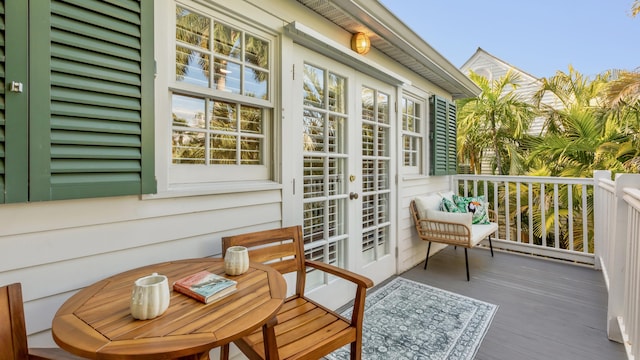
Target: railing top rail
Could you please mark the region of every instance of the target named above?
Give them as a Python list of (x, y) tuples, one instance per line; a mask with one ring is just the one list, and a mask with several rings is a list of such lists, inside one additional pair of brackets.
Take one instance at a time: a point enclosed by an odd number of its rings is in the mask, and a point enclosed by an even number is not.
[(639, 211), (640, 211), (640, 189), (630, 188), (624, 188), (624, 194), (623, 199), (632, 207)]
[(481, 180), (498, 183), (505, 182), (532, 183), (571, 184), (580, 184), (593, 185), (593, 178), (558, 177), (528, 176), (497, 175), (480, 175), (458, 174), (453, 176), (456, 180)]
[(606, 190), (611, 193), (615, 193), (615, 181), (608, 179), (601, 179), (598, 181), (598, 185), (605, 190)]

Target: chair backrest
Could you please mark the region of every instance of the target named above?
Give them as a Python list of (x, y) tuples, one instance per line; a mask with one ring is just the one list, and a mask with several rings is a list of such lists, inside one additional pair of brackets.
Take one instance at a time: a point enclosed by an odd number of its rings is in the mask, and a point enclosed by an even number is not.
[(21, 360), (28, 359), (28, 348), (22, 295), (21, 290), (21, 286), (18, 282), (6, 286), (0, 287), (0, 360)]
[(417, 207), (415, 201), (416, 200), (411, 200), (409, 208), (410, 210), (411, 215), (414, 221), (419, 220), (419, 217)]
[(294, 226), (276, 229), (260, 231), (225, 237), (222, 238), (223, 254), (226, 254), (226, 249), (232, 246), (242, 246), (247, 247), (250, 260), (268, 265), (274, 268), (283, 274), (292, 273), (296, 272), (296, 296), (304, 296), (305, 278), (306, 269), (303, 243), (302, 226)]

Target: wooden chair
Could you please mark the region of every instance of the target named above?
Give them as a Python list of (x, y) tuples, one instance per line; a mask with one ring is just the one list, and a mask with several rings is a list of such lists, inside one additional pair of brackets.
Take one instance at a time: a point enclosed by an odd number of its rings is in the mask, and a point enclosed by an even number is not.
[(59, 348), (28, 348), (23, 302), (20, 283), (15, 283), (6, 286), (0, 287), (0, 360), (34, 360), (57, 359), (82, 359), (64, 351)]
[[(277, 315), (276, 322), (234, 342), (249, 359), (301, 359), (316, 360), (350, 343), (351, 359), (360, 359), (362, 348), (362, 328), (366, 290), (374, 285), (370, 279), (326, 263), (305, 259), (302, 230), (300, 226), (284, 228), (250, 233), (222, 238), (223, 254), (230, 246), (244, 246), (248, 248), (251, 261), (256, 261), (270, 265), (283, 274), (296, 272), (296, 293), (287, 299)], [(320, 270), (352, 282), (356, 285), (355, 297), (351, 319), (346, 319), (333, 311), (305, 297), (305, 276), (309, 267)], [(227, 344), (221, 350), (221, 359), (228, 360), (229, 348)]]

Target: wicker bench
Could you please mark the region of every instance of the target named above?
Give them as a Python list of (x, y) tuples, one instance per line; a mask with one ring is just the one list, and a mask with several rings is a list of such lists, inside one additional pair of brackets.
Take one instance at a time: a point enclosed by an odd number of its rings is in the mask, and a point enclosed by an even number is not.
[(429, 242), (425, 261), (424, 270), (427, 266), (432, 242), (464, 247), (467, 279), (469, 282), (469, 268), (468, 263), (467, 248), (471, 248), (479, 244), (483, 239), (488, 238), (491, 251), (491, 255), (493, 258), (493, 250), (490, 236), (498, 230), (498, 226), (496, 222), (496, 215), (494, 211), (488, 210), (490, 224), (472, 224), (472, 213), (451, 213), (440, 210), (440, 204), (442, 200), (442, 196), (438, 194), (432, 194), (419, 198), (420, 206), (416, 204), (416, 200), (412, 200), (410, 204), (410, 211), (418, 236), (423, 240)]

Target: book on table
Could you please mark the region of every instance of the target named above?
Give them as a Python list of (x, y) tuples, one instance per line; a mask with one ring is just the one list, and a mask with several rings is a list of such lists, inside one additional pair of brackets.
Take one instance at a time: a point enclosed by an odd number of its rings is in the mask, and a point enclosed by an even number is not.
[(228, 295), (236, 290), (237, 282), (211, 272), (204, 270), (180, 279), (174, 282), (173, 287), (174, 290), (183, 294), (187, 295), (207, 304), (220, 299)]

